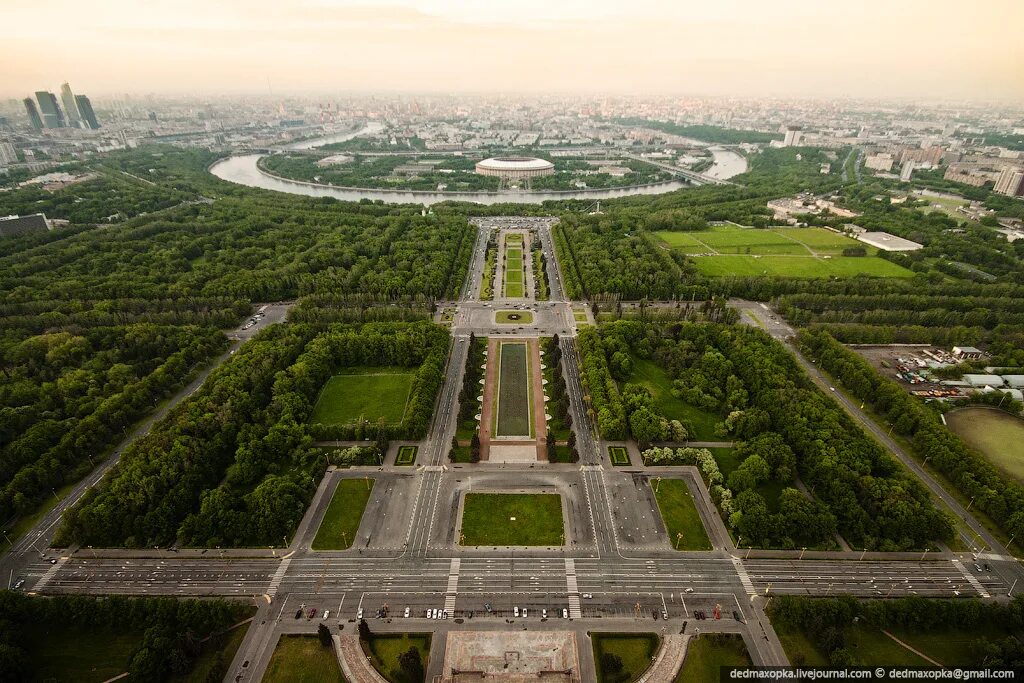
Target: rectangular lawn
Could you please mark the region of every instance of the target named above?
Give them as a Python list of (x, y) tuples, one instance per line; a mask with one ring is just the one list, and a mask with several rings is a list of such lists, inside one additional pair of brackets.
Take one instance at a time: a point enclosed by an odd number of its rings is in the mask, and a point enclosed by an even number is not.
[(694, 261), (699, 271), (708, 276), (779, 276), (803, 278), (871, 276), (880, 277), (911, 277), (913, 272), (878, 257), (835, 257), (828, 259), (805, 256), (776, 255), (757, 257), (751, 254), (720, 255), (695, 257)]
[(662, 518), (668, 533), (670, 544), (678, 550), (712, 550), (711, 544), (685, 480), (664, 478), (659, 481), (655, 480), (651, 482)]
[(353, 369), (331, 377), (323, 388), (314, 407), (311, 422), (332, 425), (342, 425), (351, 424), (362, 418), (370, 422), (376, 422), (381, 419), (387, 424), (398, 424), (402, 421), (415, 375), (404, 368), (363, 368)]
[(499, 345), (499, 370), (496, 415), (496, 436), (518, 436), (529, 437), (533, 435), (533, 422), (531, 418), (529, 369), (527, 344), (522, 342), (507, 342)]
[(343, 550), (349, 548), (353, 542), (365, 508), (371, 494), (374, 480), (361, 478), (340, 480), (311, 547), (315, 550)]
[(323, 647), (316, 636), (286, 635), (280, 638), (269, 663), (263, 681), (271, 683), (343, 683), (344, 679), (333, 647)]
[(561, 546), (564, 540), (564, 532), (561, 497), (557, 494), (468, 493), (465, 497), (462, 518), (462, 545), (471, 546)]
[(396, 456), (396, 465), (401, 466), (410, 466), (415, 463), (417, 448), (416, 446), (401, 446)]

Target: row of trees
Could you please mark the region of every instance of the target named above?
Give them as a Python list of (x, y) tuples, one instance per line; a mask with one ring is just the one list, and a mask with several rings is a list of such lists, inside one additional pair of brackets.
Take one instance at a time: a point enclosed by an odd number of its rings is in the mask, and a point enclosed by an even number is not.
[(904, 391), (896, 382), (877, 373), (867, 361), (822, 331), (802, 331), (799, 336), (799, 344), (826, 370), (858, 398), (868, 403), (893, 426), (893, 430), (911, 440), (915, 453), (943, 474), (960, 493), (975, 500), (974, 505), (991, 517), (1009, 536), (1024, 534), (1024, 487), (1011, 478), (1005, 476), (985, 458), (968, 448), (963, 441), (942, 424), (937, 414)]
[[(113, 596), (100, 599), (81, 596), (61, 596), (49, 598), (31, 597), (13, 591), (0, 591), (0, 679), (7, 681), (30, 681), (36, 679), (36, 658), (48, 656), (55, 647), (73, 644), (65, 641), (30, 642), (31, 634), (47, 629), (51, 634), (67, 631), (98, 631), (118, 637), (141, 634), (124, 663), (120, 661), (132, 681), (161, 681), (188, 675), (203, 651), (224, 645), (217, 635), (252, 614), (252, 607), (222, 600), (206, 600), (144, 597), (132, 598)], [(225, 675), (228, 663), (219, 658), (204, 680), (219, 681)], [(70, 670), (64, 673), (70, 680), (79, 677), (82, 672)]]
[[(167, 546), (175, 543), (196, 546), (280, 545), (293, 531), (302, 517), (327, 462), (320, 450), (311, 447), (313, 434), (335, 438), (376, 438), (385, 449), (388, 436), (419, 437), (426, 432), (443, 375), (449, 338), (444, 329), (429, 323), (373, 323), (362, 326), (277, 325), (262, 332), (209, 377), (202, 387), (124, 453), (115, 471), (66, 515), (56, 542), (104, 546)], [(399, 426), (364, 425), (357, 435), (356, 427), (332, 428), (306, 425), (321, 387), (338, 368), (356, 365), (418, 366), (404, 420)]]

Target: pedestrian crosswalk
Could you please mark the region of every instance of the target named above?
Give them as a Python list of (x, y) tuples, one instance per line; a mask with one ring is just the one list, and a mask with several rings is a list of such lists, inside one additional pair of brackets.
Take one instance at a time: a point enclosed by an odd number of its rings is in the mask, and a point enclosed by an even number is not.
[(565, 558), (565, 567), (569, 617), (572, 619), (577, 619), (582, 617), (575, 564), (574, 558)]
[(444, 609), (451, 616), (454, 612), (457, 595), (460, 568), (461, 562), (461, 558), (451, 558), (445, 598)]
[(732, 562), (737, 572), (740, 581), (744, 589), (748, 595), (754, 595), (756, 591), (748, 574), (740, 559), (733, 557)]
[(276, 594), (292, 560), (289, 558), (285, 558), (281, 563), (272, 578), (266, 592), (268, 597), (273, 598)]
[(960, 560), (956, 559), (951, 562), (962, 573), (964, 577), (978, 593), (982, 598), (989, 598), (990, 594), (973, 574), (969, 572)]

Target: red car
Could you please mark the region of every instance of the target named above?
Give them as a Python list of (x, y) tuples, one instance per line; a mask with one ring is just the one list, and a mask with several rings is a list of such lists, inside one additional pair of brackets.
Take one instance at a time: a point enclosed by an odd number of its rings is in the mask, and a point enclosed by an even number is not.
[(309, 611), (308, 615), (311, 620), (315, 616), (317, 611), (316, 608), (311, 608)]

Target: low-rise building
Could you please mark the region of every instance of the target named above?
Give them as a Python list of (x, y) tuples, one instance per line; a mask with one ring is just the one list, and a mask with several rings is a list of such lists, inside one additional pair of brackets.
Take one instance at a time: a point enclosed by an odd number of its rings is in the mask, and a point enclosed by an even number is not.
[(7, 237), (15, 237), (34, 232), (44, 232), (52, 228), (45, 214), (39, 213), (23, 216), (13, 215), (5, 217), (0, 217), (0, 238)]
[(1001, 376), (989, 374), (964, 374), (963, 379), (971, 386), (977, 388), (987, 387), (1000, 388), (1005, 384)]
[(923, 245), (885, 232), (875, 231), (870, 232), (864, 231), (854, 235), (855, 239), (885, 251), (901, 252), (914, 251), (922, 248)]
[(953, 354), (956, 359), (961, 361), (966, 360), (975, 360), (979, 359), (983, 356), (983, 352), (975, 347), (971, 346), (954, 346), (952, 350)]

